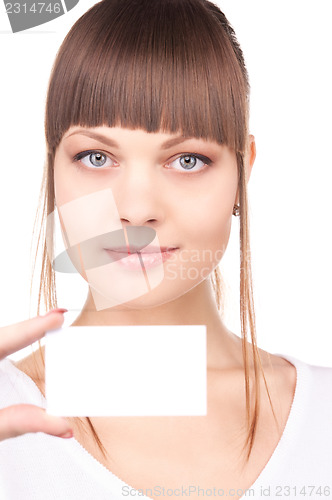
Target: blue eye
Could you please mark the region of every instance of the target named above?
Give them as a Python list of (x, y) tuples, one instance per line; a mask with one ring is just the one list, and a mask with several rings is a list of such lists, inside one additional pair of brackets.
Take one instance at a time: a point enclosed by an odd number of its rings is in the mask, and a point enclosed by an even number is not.
[(77, 162), (80, 161), (85, 165), (90, 168), (98, 168), (111, 166), (107, 162), (107, 160), (112, 162), (112, 161), (108, 156), (103, 153), (99, 151), (91, 150), (93, 151), (86, 151), (79, 153), (78, 154), (74, 156), (73, 160)]
[[(180, 168), (175, 168), (175, 170), (193, 172), (197, 172), (203, 170), (205, 165), (209, 165), (213, 162), (209, 158), (202, 155), (194, 154), (184, 154), (169, 164), (171, 165), (179, 160)], [(200, 168), (195, 168), (198, 166)]]
[[(171, 166), (179, 160), (180, 168), (172, 167), (176, 170), (186, 172), (184, 171), (195, 173), (203, 170), (206, 165), (212, 164), (212, 160), (205, 156), (197, 154), (184, 154), (166, 165)], [(73, 162), (82, 162), (87, 167), (91, 169), (95, 169), (112, 166), (115, 162), (105, 154), (100, 151), (94, 150), (87, 150), (89, 151), (84, 151), (77, 154), (73, 157)]]

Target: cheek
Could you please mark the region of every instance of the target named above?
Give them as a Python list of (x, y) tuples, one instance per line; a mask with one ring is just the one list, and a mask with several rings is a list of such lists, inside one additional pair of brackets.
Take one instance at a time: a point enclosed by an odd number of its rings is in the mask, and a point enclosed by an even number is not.
[(55, 198), (59, 220), (66, 242), (66, 246), (73, 246), (101, 235), (122, 229), (122, 227), (111, 189), (107, 188), (106, 184), (96, 186), (91, 182), (82, 181), (75, 168), (68, 163), (68, 160), (63, 159), (60, 154), (56, 159), (54, 167), (54, 176)]
[(103, 189), (104, 188), (104, 184), (92, 182), (90, 178), (88, 183), (82, 175), (79, 175), (76, 165), (71, 164), (69, 159), (61, 151), (55, 156), (54, 169), (54, 184), (56, 205), (59, 206)]
[(232, 219), (232, 212), (236, 196), (237, 186), (237, 176), (233, 174), (236, 167), (226, 176), (215, 176), (213, 182), (201, 183), (200, 190), (192, 191), (190, 197), (183, 197), (183, 201), (181, 205), (181, 212), (179, 231), (180, 236), (178, 241), (182, 241), (184, 253), (179, 256), (179, 260), (182, 266), (185, 266), (188, 274), (188, 268), (193, 267), (206, 270), (203, 273), (208, 274), (219, 263), (223, 256), (228, 244), (231, 229)]
[(183, 202), (181, 212), (181, 216), (187, 236), (192, 235), (195, 241), (200, 241), (202, 246), (211, 245), (215, 241), (216, 244), (225, 238), (227, 239), (229, 235), (231, 224), (232, 211), (233, 209), (237, 186), (236, 182), (222, 182), (216, 183), (214, 188), (202, 192), (195, 197), (190, 199), (186, 198)]
[(215, 267), (221, 260), (227, 247), (230, 235), (232, 218), (231, 220), (230, 208), (229, 204), (224, 204), (220, 202), (211, 207), (210, 218), (197, 217), (195, 226), (197, 231), (191, 243), (193, 255), (198, 252), (200, 256), (199, 260), (200, 262), (199, 266), (202, 267), (206, 266), (210, 269)]

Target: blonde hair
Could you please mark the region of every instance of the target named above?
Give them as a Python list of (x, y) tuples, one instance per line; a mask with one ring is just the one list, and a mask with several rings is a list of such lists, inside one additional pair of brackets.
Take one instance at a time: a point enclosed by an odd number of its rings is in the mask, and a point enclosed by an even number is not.
[[(55, 208), (53, 173), (55, 152), (65, 132), (73, 125), (94, 127), (102, 125), (144, 129), (148, 132), (166, 131), (170, 133), (181, 132), (185, 135), (211, 140), (227, 145), (236, 152), (240, 214), (240, 308), (242, 346), (245, 381), (247, 438), (244, 446), (247, 450), (246, 460), (249, 460), (255, 438), (260, 407), (260, 375), (263, 377), (274, 417), (278, 427), (257, 346), (251, 267), (246, 171), (244, 161), (248, 149), (249, 95), (250, 87), (243, 55), (231, 25), (217, 6), (206, 0), (160, 0), (156, 2), (141, 0), (103, 0), (92, 7), (75, 23), (65, 38), (57, 54), (50, 77), (46, 104), (45, 129), (48, 155), (44, 171), (41, 194), (41, 227), (38, 238), (37, 251), (43, 241), (41, 274), (38, 302), (38, 314), (42, 298), (47, 308), (57, 307), (55, 275), (47, 255), (45, 237), (45, 219)], [(210, 276), (219, 313), (223, 306), (223, 289), (221, 271), (216, 267)], [(249, 352), (250, 348), (253, 362), (255, 403), (252, 412), (249, 367)], [(85, 418), (103, 455), (107, 454), (89, 418)], [(251, 338), (251, 346), (248, 340), (248, 331)]]

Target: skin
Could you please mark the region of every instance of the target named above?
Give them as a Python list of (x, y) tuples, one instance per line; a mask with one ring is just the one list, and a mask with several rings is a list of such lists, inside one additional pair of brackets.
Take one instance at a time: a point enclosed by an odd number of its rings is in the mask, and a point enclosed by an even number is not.
[[(161, 132), (153, 134), (141, 130), (101, 127), (88, 130), (105, 136), (102, 142), (79, 132), (79, 127), (71, 127), (62, 138), (55, 157), (54, 174), (56, 201), (58, 206), (110, 186), (123, 226), (144, 225), (156, 230), (161, 245), (180, 247), (173, 260), (164, 262), (164, 278), (158, 286), (138, 298), (108, 309), (96, 310), (90, 291), (81, 313), (73, 325), (95, 325), (204, 324), (207, 328), (207, 377), (208, 411), (206, 416), (186, 417), (89, 417), (111, 458), (105, 459), (96, 445), (88, 427), (82, 430), (75, 420), (68, 418), (76, 438), (87, 451), (121, 479), (137, 489), (161, 484), (173, 489), (182, 484), (198, 484), (203, 488), (214, 486), (222, 488), (249, 488), (265, 465), (276, 447), (287, 420), (294, 393), (296, 377), (295, 367), (285, 360), (259, 349), (266, 379), (280, 428), (276, 428), (267, 396), (261, 383), (261, 414), (251, 459), (244, 472), (239, 457), (246, 435), (244, 424), (246, 412), (241, 339), (225, 326), (218, 312), (212, 288), (207, 278), (221, 259), (229, 240), (234, 204), (238, 202), (236, 154), (227, 147), (214, 142), (194, 139), (163, 150), (162, 144), (178, 135)], [(96, 150), (108, 156), (108, 162), (104, 169), (94, 169), (90, 164), (87, 156), (79, 169), (73, 159), (74, 155), (87, 150)], [(202, 171), (197, 174), (181, 173), (180, 155), (202, 154), (212, 160), (212, 165), (205, 168), (200, 160), (194, 168)], [(18, 363), (18, 367), (27, 373), (45, 395), (41, 361), (37, 375), (31, 357)], [(249, 180), (256, 154), (255, 139), (251, 135), (245, 165)], [(205, 249), (219, 257), (207, 261), (203, 258)], [(105, 144), (105, 138), (115, 140), (120, 148)], [(200, 259), (187, 259), (195, 253)], [(191, 274), (193, 269), (199, 272)]]
[[(133, 130), (119, 127), (97, 127), (93, 129), (84, 129), (76, 126), (70, 128), (64, 135), (55, 155), (54, 174), (56, 204), (60, 206), (78, 198), (110, 187), (123, 225), (145, 225), (155, 229), (161, 245), (180, 247), (170, 261), (164, 262), (164, 279), (160, 285), (138, 298), (121, 305), (97, 312), (90, 291), (84, 309), (73, 325), (92, 325), (205, 324), (207, 328), (207, 362), (209, 368), (226, 368), (242, 366), (240, 340), (226, 328), (219, 315), (209, 280), (205, 279), (213, 270), (220, 260), (227, 246), (231, 228), (233, 205), (238, 202), (237, 181), (237, 169), (235, 153), (226, 146), (215, 142), (192, 138), (167, 149), (162, 149), (163, 143), (180, 135), (161, 132), (148, 133), (140, 129)], [(95, 168), (88, 156), (75, 163), (72, 157), (85, 150), (95, 150), (106, 155), (108, 159), (103, 168)], [(182, 154), (201, 154), (212, 160), (212, 165), (208, 166), (199, 159), (193, 168), (195, 172), (185, 170), (179, 160)], [(250, 136), (250, 145), (245, 163), (249, 180), (256, 153), (254, 136)], [(86, 132), (97, 133), (104, 137), (100, 140), (87, 136)], [(116, 141), (119, 147), (112, 147), (105, 143), (110, 139)]]
[[(127, 483), (138, 489), (155, 484), (163, 484), (170, 488), (195, 481), (202, 486), (249, 487), (267, 462), (276, 446), (287, 419), (295, 388), (295, 368), (285, 360), (259, 349), (264, 371), (280, 429), (276, 428), (267, 396), (261, 380), (261, 423), (258, 427), (251, 461), (243, 473), (239, 452), (244, 443), (243, 425), (246, 412), (241, 339), (225, 326), (218, 311), (211, 283), (207, 278), (221, 260), (229, 241), (234, 203), (238, 203), (237, 168), (235, 152), (217, 142), (193, 138), (166, 149), (162, 147), (164, 143), (180, 135), (161, 132), (149, 133), (140, 129), (133, 130), (117, 127), (99, 127), (87, 130), (72, 126), (65, 134), (57, 150), (54, 167), (54, 180), (57, 206), (110, 186), (123, 226), (146, 226), (155, 229), (161, 246), (179, 246), (171, 261), (164, 261), (164, 278), (159, 285), (141, 296), (115, 307), (96, 311), (90, 290), (82, 312), (73, 325), (132, 325), (204, 324), (207, 330), (207, 415), (199, 417), (89, 417), (111, 458), (104, 459), (89, 432), (85, 433), (73, 422), (76, 439), (102, 464)], [(80, 161), (80, 169), (73, 160), (76, 154), (88, 150), (100, 151), (109, 158), (102, 170), (94, 167), (88, 155)], [(183, 168), (179, 157), (193, 153), (203, 155), (213, 162), (207, 167), (200, 159), (193, 168), (199, 172), (194, 174)], [(244, 165), (249, 180), (256, 155), (255, 139), (250, 135)], [(97, 133), (103, 136), (102, 140), (87, 136), (85, 132)], [(118, 148), (106, 143), (111, 139), (117, 142)], [(249, 354), (249, 365), (252, 377), (253, 364)]]
[[(296, 368), (287, 361), (259, 349), (260, 356), (279, 428), (275, 424), (268, 398), (261, 380), (261, 403), (260, 416), (251, 459), (244, 469), (241, 453), (246, 437), (245, 427), (246, 401), (241, 339), (224, 325), (217, 308), (211, 284), (207, 278), (221, 259), (228, 243), (231, 227), (233, 205), (238, 202), (236, 154), (226, 146), (210, 141), (192, 139), (163, 150), (161, 144), (179, 135), (161, 132), (153, 134), (144, 131), (121, 128), (98, 127), (88, 131), (104, 135), (103, 142), (87, 136), (77, 127), (71, 127), (64, 135), (55, 155), (54, 178), (57, 207), (110, 186), (123, 226), (142, 225), (155, 229), (161, 246), (175, 246), (179, 248), (171, 262), (164, 262), (164, 278), (159, 285), (139, 297), (111, 308), (96, 311), (90, 290), (81, 313), (73, 325), (113, 325), (204, 324), (207, 328), (207, 416), (131, 417), (89, 417), (109, 456), (105, 459), (97, 446), (88, 426), (81, 427), (74, 417), (66, 419), (74, 431), (74, 437), (92, 456), (128, 484), (139, 490), (159, 484), (175, 489), (184, 484), (199, 484), (201, 488), (249, 488), (267, 463), (278, 443), (288, 417), (295, 390)], [(16, 365), (35, 381), (41, 392), (45, 394), (43, 366), (41, 360), (36, 372), (35, 361), (29, 356)], [(193, 168), (201, 173), (192, 174), (186, 170), (182, 174), (179, 157), (193, 153), (203, 155), (211, 159), (213, 164), (207, 167), (199, 160)], [(107, 156), (107, 164), (100, 170), (92, 166), (87, 154), (79, 169), (73, 158), (79, 153), (87, 150), (99, 151)], [(249, 180), (256, 154), (255, 140), (251, 135), (245, 165)], [(104, 143), (111, 139), (118, 143), (118, 149)], [(212, 259), (204, 259), (206, 249), (211, 251)], [(254, 370), (249, 356), (249, 370)], [(201, 498), (192, 494), (192, 499)]]

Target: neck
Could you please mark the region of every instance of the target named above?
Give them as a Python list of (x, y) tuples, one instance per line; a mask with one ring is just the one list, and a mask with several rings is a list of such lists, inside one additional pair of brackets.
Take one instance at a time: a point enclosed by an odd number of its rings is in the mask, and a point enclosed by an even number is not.
[(241, 339), (227, 329), (222, 320), (217, 307), (211, 282), (206, 279), (186, 293), (174, 300), (151, 308), (145, 308), (135, 309), (124, 306), (96, 311), (90, 291), (81, 313), (71, 326), (135, 325), (206, 325), (207, 331), (207, 364), (210, 369), (228, 369), (242, 367)]

